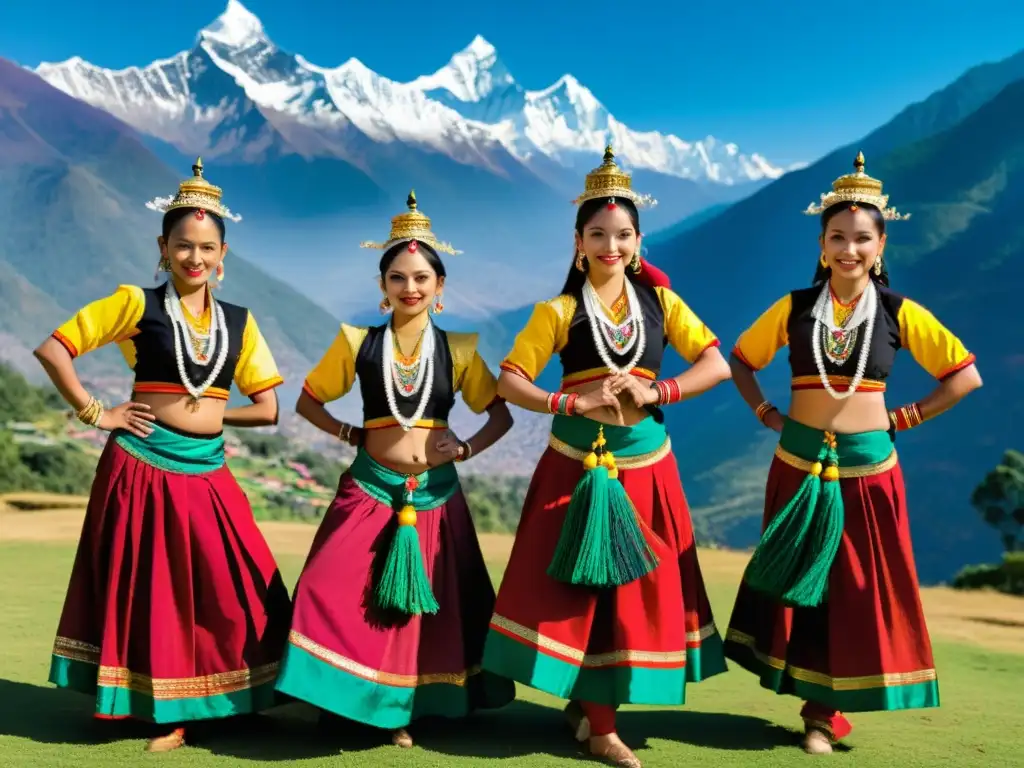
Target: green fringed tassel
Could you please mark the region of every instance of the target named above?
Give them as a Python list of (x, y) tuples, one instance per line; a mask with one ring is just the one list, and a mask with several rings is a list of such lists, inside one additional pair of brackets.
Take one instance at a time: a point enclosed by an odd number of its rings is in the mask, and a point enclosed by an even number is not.
[[(827, 596), (829, 575), (841, 541), (844, 522), (844, 513), (838, 477), (838, 460), (834, 433), (826, 433), (816, 461), (794, 496), (775, 516), (766, 528), (744, 574), (744, 581), (753, 588), (777, 598), (785, 604), (796, 607), (813, 607), (822, 603)], [(828, 466), (822, 467), (823, 459)]]
[(398, 514), (398, 527), (392, 540), (385, 564), (376, 588), (376, 601), (381, 608), (397, 610), (410, 615), (438, 613), (439, 606), (433, 594), (422, 557), (416, 525), (416, 512), (411, 503), (412, 491), (416, 488), (414, 477), (412, 486), (407, 482), (407, 503)]
[(658, 565), (657, 558), (649, 546), (637, 521), (635, 510), (618, 479), (613, 455), (602, 450), (605, 443), (602, 426), (593, 447), (596, 451), (584, 459), (585, 471), (571, 498), (555, 552), (547, 571), (548, 575), (562, 582), (599, 587), (616, 586), (630, 582), (647, 574)]

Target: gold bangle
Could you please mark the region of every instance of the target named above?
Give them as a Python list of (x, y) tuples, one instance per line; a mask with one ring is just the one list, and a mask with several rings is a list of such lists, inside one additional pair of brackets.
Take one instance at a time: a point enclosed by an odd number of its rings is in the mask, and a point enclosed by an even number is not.
[(76, 412), (77, 418), (83, 423), (90, 426), (96, 426), (102, 415), (104, 410), (102, 403), (94, 397), (90, 397), (89, 402), (81, 409)]
[(755, 414), (758, 419), (763, 425), (765, 416), (771, 411), (777, 409), (767, 400), (759, 404), (755, 410)]

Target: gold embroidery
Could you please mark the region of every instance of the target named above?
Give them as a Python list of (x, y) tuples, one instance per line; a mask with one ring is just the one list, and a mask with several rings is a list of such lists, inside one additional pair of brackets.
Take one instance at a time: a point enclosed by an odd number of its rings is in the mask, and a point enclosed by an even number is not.
[[(665, 458), (671, 451), (671, 441), (667, 436), (665, 442), (656, 450), (635, 456), (620, 456), (616, 454), (616, 466), (621, 470), (642, 468), (653, 465)], [(553, 435), (549, 435), (549, 446), (559, 453), (572, 459), (582, 462), (589, 452), (576, 449)]]
[[(884, 473), (896, 466), (898, 459), (895, 449), (885, 460), (874, 464), (850, 467), (838, 466), (839, 479), (850, 478), (859, 478), (868, 477)], [(804, 472), (811, 473), (812, 462), (801, 458), (783, 449), (780, 445), (776, 445), (775, 456), (790, 466)]]
[(154, 699), (171, 699), (197, 697), (206, 697), (236, 692), (272, 682), (276, 679), (279, 664), (275, 662), (251, 669), (244, 669), (191, 678), (154, 678), (125, 668), (99, 665), (101, 648), (77, 640), (58, 636), (55, 641), (53, 652), (55, 656), (98, 666), (97, 685), (105, 687), (125, 688), (148, 696)]
[(389, 686), (410, 688), (422, 685), (442, 683), (464, 687), (469, 677), (480, 673), (480, 666), (474, 666), (464, 672), (450, 673), (439, 673), (420, 675), (403, 675), (375, 670), (328, 649), (293, 629), (289, 635), (289, 643), (308, 652), (324, 662), (341, 670), (370, 681)]
[(53, 648), (53, 655), (80, 662), (98, 665), (100, 656), (100, 648), (84, 642), (65, 637), (57, 636)]
[[(598, 654), (588, 654), (566, 644), (544, 636), (537, 631), (526, 627), (498, 614), (493, 614), (491, 621), (491, 625), (512, 635), (541, 650), (548, 651), (573, 661), (583, 668), (596, 668), (615, 665), (625, 662), (636, 662), (684, 666), (686, 662), (687, 650), (661, 652), (632, 650), (619, 650)], [(698, 644), (703, 640), (716, 634), (717, 628), (713, 622), (695, 631), (686, 633), (686, 644)]]
[(730, 628), (726, 634), (726, 641), (743, 645), (751, 649), (757, 659), (771, 668), (781, 671), (796, 680), (829, 688), (834, 691), (846, 691), (865, 690), (875, 688), (917, 684), (937, 680), (936, 669), (924, 669), (911, 672), (897, 673), (886, 673), (854, 677), (834, 678), (826, 674), (789, 665), (783, 660), (772, 657), (759, 650), (756, 646), (756, 641), (752, 636)]

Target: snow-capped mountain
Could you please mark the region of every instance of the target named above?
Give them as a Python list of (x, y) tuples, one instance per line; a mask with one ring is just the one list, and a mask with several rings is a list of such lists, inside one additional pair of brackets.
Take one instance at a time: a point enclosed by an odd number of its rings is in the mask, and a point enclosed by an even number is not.
[(258, 162), (272, 156), (295, 155), (307, 159), (331, 157), (348, 163), (379, 182), (385, 167), (401, 161), (396, 154), (408, 148), (445, 157), (456, 163), (510, 179), (525, 173), (550, 184), (559, 169), (590, 168), (609, 140), (623, 165), (702, 183), (736, 185), (775, 179), (785, 172), (756, 153), (745, 154), (735, 145), (709, 137), (697, 142), (655, 132), (637, 132), (617, 120), (586, 87), (567, 74), (542, 91), (525, 91), (501, 61), (492, 45), (479, 36), (440, 70), (407, 83), (392, 81), (353, 59), (333, 68), (318, 66), (297, 55), (279, 49), (268, 36), (260, 20), (236, 0), (229, 0), (225, 12), (200, 32), (192, 50), (143, 66), (114, 71), (97, 67), (77, 57), (58, 63), (43, 63), (34, 71), (60, 90), (103, 109), (139, 130), (189, 154), (200, 153), (223, 162)]

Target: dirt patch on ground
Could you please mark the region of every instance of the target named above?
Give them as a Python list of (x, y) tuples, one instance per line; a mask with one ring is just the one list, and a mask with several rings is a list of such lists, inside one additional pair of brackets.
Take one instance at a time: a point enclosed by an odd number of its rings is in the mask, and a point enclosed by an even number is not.
[[(962, 592), (946, 588), (925, 588), (922, 594), (930, 631), (935, 637), (979, 646), (1000, 651), (1024, 654), (1024, 599), (992, 592)], [(75, 542), (80, 534), (84, 512), (80, 510), (57, 509), (26, 512), (13, 509), (0, 502), (0, 541)], [(317, 527), (307, 524), (284, 522), (262, 522), (260, 527), (276, 555), (304, 556), (309, 550)], [(702, 550), (700, 554), (701, 567), (706, 579), (713, 581), (738, 580), (749, 557), (746, 553), (722, 550)], [(479, 538), (485, 558), (490, 561), (502, 561), (508, 558), (512, 543), (510, 535), (481, 534)]]

